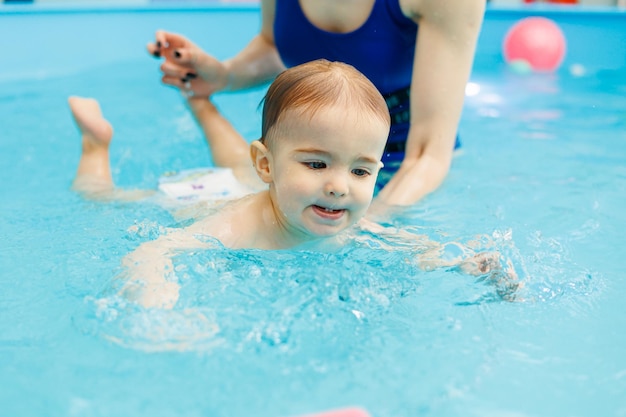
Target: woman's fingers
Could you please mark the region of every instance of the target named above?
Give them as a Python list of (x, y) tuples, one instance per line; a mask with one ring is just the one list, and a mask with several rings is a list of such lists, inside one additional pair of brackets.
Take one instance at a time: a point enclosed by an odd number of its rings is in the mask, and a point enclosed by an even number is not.
[(146, 48), (149, 54), (156, 58), (160, 58), (161, 56), (161, 52), (159, 48), (158, 49), (155, 43), (148, 43), (146, 46)]
[(169, 47), (168, 35), (170, 35), (166, 32), (162, 30), (157, 30), (155, 34), (155, 44), (159, 47)]
[(210, 97), (215, 91), (210, 84), (199, 78), (182, 78), (167, 76), (162, 76), (162, 83), (179, 89), (187, 98), (193, 96), (198, 97)]
[[(180, 89), (183, 94), (188, 97), (193, 96), (207, 97), (214, 93), (216, 89), (215, 83), (213, 79), (208, 80), (202, 79), (201, 75), (206, 77), (206, 73), (199, 73), (199, 70), (196, 66), (199, 60), (206, 64), (207, 58), (206, 54), (192, 42), (180, 35), (160, 30), (155, 33), (155, 41), (148, 43), (146, 47), (148, 52), (155, 57), (164, 59), (160, 67), (162, 74), (162, 83)], [(213, 65), (216, 60), (211, 57), (214, 60), (209, 60), (209, 66)], [(209, 71), (209, 78), (211, 78), (211, 71)]]
[(155, 34), (155, 41), (160, 47), (169, 48), (185, 47), (189, 45), (193, 45), (187, 38), (181, 35), (174, 33), (161, 30), (157, 30)]
[(197, 48), (193, 43), (186, 38), (180, 35), (162, 30), (158, 30), (155, 34), (155, 41), (147, 44), (147, 49), (150, 54), (156, 57), (164, 57), (167, 59), (181, 60), (182, 63), (187, 63), (191, 54), (190, 50)]
[[(181, 89), (185, 89), (185, 83), (189, 81), (183, 81), (183, 79), (178, 77), (173, 77), (165, 75), (161, 77), (161, 81), (164, 84)], [(187, 86), (191, 87), (191, 83)]]
[(170, 44), (168, 40), (169, 35), (166, 31), (158, 30), (155, 35), (155, 41), (148, 43), (147, 48), (148, 52), (155, 57), (159, 58), (163, 56), (165, 51), (169, 48)]
[(160, 68), (164, 76), (174, 77), (183, 79), (181, 78), (189, 77), (188, 73), (189, 74), (196, 74), (191, 68), (184, 66), (179, 65), (170, 61), (166, 60), (161, 64)]
[(182, 48), (177, 48), (168, 50), (168, 57), (178, 64), (187, 66), (192, 67), (195, 61), (194, 56), (195, 51), (189, 48), (184, 48), (180, 47)]

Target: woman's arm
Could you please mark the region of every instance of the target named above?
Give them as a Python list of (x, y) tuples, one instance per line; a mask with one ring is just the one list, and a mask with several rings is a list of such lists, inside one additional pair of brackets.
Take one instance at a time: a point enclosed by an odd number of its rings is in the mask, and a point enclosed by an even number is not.
[(471, 71), (477, 40), (481, 26), (485, 7), (485, 0), (406, 0), (402, 3), (405, 12), (419, 24), (411, 88), (411, 126), (407, 140), (406, 154), (399, 170), (379, 194), (378, 199), (386, 205), (411, 205), (438, 187), (446, 177), (451, 163), (455, 139), (464, 101), (465, 87)]
[(234, 57), (223, 62), (229, 73), (229, 81), (227, 85), (227, 90), (239, 90), (255, 86), (272, 81), (279, 73), (286, 70), (279, 55), (275, 44), (273, 31), (275, 11), (275, 0), (261, 0), (261, 29), (259, 34), (253, 38), (249, 44)]

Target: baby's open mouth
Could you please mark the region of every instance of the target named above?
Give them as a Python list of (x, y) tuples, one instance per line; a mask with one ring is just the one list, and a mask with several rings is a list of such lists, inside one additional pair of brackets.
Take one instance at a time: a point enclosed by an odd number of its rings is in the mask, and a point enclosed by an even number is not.
[(316, 205), (311, 206), (315, 212), (320, 216), (326, 218), (330, 218), (334, 219), (340, 217), (345, 211), (345, 209), (336, 209), (328, 208)]

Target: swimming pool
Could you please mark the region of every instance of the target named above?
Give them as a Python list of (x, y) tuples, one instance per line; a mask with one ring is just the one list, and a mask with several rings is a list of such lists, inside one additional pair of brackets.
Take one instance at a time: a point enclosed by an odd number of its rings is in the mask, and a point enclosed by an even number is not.
[[(355, 245), (337, 254), (221, 250), (182, 254), (176, 262), (185, 283), (180, 303), (173, 312), (145, 311), (106, 295), (123, 255), (175, 222), (165, 210), (148, 204), (106, 204), (84, 201), (69, 190), (79, 153), (79, 141), (64, 100), (69, 94), (94, 95), (117, 130), (112, 152), (114, 177), (121, 186), (154, 187), (161, 172), (207, 164), (208, 157), (200, 136), (177, 94), (158, 85), (157, 65), (142, 50), (157, 27), (186, 33), (223, 58), (242, 46), (259, 25), (255, 6), (189, 6), (153, 6), (110, 9), (0, 6), (0, 45), (4, 52), (0, 67), (0, 162), (4, 171), (0, 188), (0, 266), (0, 407), (4, 416), (292, 416), (350, 405), (364, 406), (375, 416), (626, 416), (626, 284), (623, 235), (626, 222), (626, 16), (622, 13), (604, 11), (566, 12), (559, 9), (489, 10), (461, 127), (464, 145), (443, 187), (420, 204), (400, 214), (398, 223), (441, 240), (467, 240), (487, 234), (516, 264), (524, 282), (518, 302), (502, 302), (489, 285), (451, 271), (422, 272), (411, 262), (410, 252)], [(522, 76), (507, 70), (499, 55), (499, 42), (510, 23), (535, 10), (555, 18), (567, 33), (570, 51), (559, 74)], [(220, 106), (250, 140), (259, 132), (258, 92), (219, 97)]]

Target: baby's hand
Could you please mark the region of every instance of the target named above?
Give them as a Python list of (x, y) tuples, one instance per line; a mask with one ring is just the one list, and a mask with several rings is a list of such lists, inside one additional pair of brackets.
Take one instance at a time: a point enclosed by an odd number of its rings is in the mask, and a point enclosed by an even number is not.
[(481, 277), (481, 281), (485, 280), (494, 285), (497, 293), (503, 300), (514, 301), (516, 291), (522, 287), (521, 283), (510, 260), (507, 260), (505, 267), (502, 263), (499, 252), (484, 252), (475, 255), (461, 262), (458, 268), (465, 273)]
[(476, 276), (481, 276), (486, 274), (495, 270), (501, 270), (502, 266), (500, 262), (500, 254), (496, 252), (484, 252), (475, 255), (470, 258), (461, 261), (458, 267), (464, 273)]

